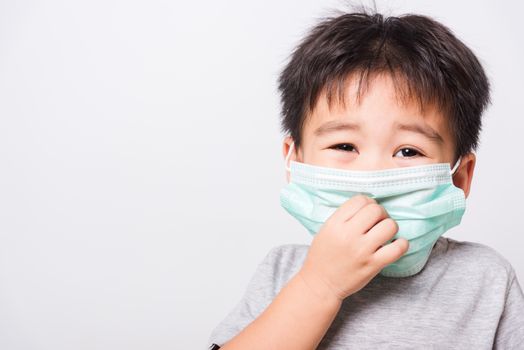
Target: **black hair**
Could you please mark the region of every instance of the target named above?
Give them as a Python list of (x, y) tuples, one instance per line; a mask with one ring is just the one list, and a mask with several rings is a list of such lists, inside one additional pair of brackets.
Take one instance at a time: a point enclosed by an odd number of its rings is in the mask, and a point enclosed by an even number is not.
[(292, 53), (289, 61), (279, 76), (278, 87), (281, 97), (282, 131), (291, 135), (298, 150), (301, 144), (301, 133), (306, 118), (314, 108), (320, 94), (325, 91), (330, 106), (335, 92), (338, 101), (344, 103), (343, 86), (348, 77), (358, 74), (359, 80), (357, 97), (360, 96), (361, 84), (366, 84), (371, 74), (387, 73), (394, 79), (396, 91), (404, 98), (412, 98), (419, 103), (421, 109), (434, 105), (445, 115), (455, 141), (455, 158), (477, 149), (481, 126), (481, 115), (490, 102), (490, 85), (482, 65), (472, 51), (452, 33), (450, 29), (430, 17), (414, 14), (385, 17), (379, 13), (370, 13), (363, 10), (322, 19), (297, 46)]

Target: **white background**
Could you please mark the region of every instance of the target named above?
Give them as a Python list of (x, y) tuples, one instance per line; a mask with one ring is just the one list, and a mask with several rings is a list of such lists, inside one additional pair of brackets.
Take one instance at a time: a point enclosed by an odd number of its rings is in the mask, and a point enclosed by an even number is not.
[[(294, 46), (314, 22), (334, 9), (348, 9), (342, 1), (106, 1), (0, 1), (0, 349), (205, 349), (210, 332), (239, 300), (255, 268), (272, 246), (288, 243), (310, 243), (311, 235), (279, 206), (279, 192), (285, 181), (276, 79)], [(425, 13), (448, 25), (476, 53), (486, 69), (493, 86), (493, 104), (486, 113), (473, 186), (462, 225), (445, 233), (450, 238), (478, 242), (493, 247), (513, 264), (520, 281), (524, 281), (523, 174), (522, 142), (524, 133), (523, 103), (524, 59), (520, 5), (515, 1), (378, 1), (378, 9), (386, 14)]]

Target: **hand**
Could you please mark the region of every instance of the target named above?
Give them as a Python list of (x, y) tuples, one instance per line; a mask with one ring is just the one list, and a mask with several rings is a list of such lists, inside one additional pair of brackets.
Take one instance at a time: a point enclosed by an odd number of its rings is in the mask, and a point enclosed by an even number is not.
[(298, 274), (314, 292), (322, 298), (335, 298), (338, 302), (361, 289), (387, 265), (399, 259), (410, 248), (407, 239), (400, 238), (391, 243), (383, 245), (397, 233), (398, 229), (397, 223), (391, 219), (384, 208), (373, 199), (363, 195), (358, 195), (353, 197), (340, 206), (326, 221), (314, 237), (305, 261)]

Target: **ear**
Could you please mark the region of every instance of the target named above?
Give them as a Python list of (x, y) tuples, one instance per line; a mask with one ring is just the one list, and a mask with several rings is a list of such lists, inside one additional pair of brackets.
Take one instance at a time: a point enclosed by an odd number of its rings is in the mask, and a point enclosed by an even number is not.
[(455, 186), (461, 188), (465, 194), (466, 199), (469, 194), (475, 166), (476, 162), (476, 157), (474, 153), (470, 152), (461, 157), (461, 162), (458, 168), (453, 176), (453, 182)]
[[(282, 149), (284, 160), (286, 159), (288, 153), (293, 140), (291, 136), (288, 136), (284, 138), (283, 143), (283, 147)], [(289, 161), (294, 160), (296, 160), (297, 151), (295, 147), (294, 146), (294, 150), (290, 156), (290, 157)], [(285, 168), (286, 174), (286, 179), (289, 184), (290, 177), (290, 173)], [(285, 164), (286, 167), (289, 164)]]

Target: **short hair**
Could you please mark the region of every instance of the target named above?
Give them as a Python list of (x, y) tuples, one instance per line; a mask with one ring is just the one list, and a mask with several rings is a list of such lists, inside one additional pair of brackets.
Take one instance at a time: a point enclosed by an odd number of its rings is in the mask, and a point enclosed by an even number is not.
[(388, 73), (395, 83), (395, 89), (402, 97), (418, 101), (421, 110), (432, 105), (444, 114), (455, 141), (455, 158), (477, 149), (480, 130), (482, 126), (481, 115), (490, 102), (490, 85), (482, 66), (473, 52), (444, 25), (427, 16), (413, 14), (385, 17), (379, 13), (360, 11), (322, 19), (294, 49), (288, 62), (278, 78), (278, 87), (281, 99), (281, 130), (291, 135), (297, 149), (301, 144), (302, 129), (307, 117), (314, 108), (321, 93), (325, 91), (330, 107), (335, 93), (338, 101), (344, 103), (343, 87), (348, 77), (356, 75), (359, 79), (357, 99), (360, 95), (362, 83), (366, 84), (371, 74)]

